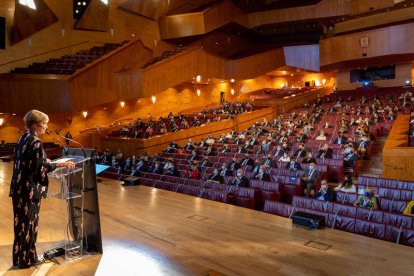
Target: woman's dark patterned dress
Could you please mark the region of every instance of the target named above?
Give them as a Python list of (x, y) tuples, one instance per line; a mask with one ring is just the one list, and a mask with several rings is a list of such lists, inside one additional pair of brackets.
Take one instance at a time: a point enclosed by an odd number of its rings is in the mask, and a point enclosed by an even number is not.
[(14, 150), (14, 162), (13, 175), (10, 190), (10, 195), (12, 198), (14, 217), (14, 232), (13, 255), (13, 265), (19, 268), (26, 268), (31, 266), (37, 260), (36, 243), (38, 230), (39, 214), (41, 198), (46, 196), (48, 181), (47, 173), (54, 169), (56, 165), (48, 163), (43, 147), (42, 141), (35, 135), (28, 131), (20, 137)]

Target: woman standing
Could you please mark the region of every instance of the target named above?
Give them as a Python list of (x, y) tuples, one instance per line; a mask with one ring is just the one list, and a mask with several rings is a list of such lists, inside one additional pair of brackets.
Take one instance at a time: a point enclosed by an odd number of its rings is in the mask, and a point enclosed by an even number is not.
[(19, 139), (14, 150), (14, 160), (13, 175), (10, 190), (10, 196), (12, 197), (14, 220), (13, 266), (18, 266), (18, 268), (26, 268), (41, 262), (42, 260), (38, 258), (36, 250), (36, 242), (38, 231), (39, 214), (41, 199), (46, 197), (48, 184), (48, 180), (47, 173), (53, 170), (57, 167), (66, 167), (71, 169), (75, 166), (73, 162), (68, 162), (53, 164), (47, 159), (41, 139), (38, 136), (45, 133), (49, 119), (47, 115), (37, 110), (30, 110), (24, 117), (24, 123), (27, 130)]

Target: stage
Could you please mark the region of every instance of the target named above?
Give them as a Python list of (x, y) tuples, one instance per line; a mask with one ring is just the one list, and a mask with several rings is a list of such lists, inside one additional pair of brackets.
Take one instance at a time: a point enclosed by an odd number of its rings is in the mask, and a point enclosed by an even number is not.
[[(293, 226), (289, 219), (230, 205), (142, 186), (122, 187), (119, 182), (105, 179), (98, 184), (104, 255), (87, 256), (70, 262), (53, 263), (47, 262), (39, 266), (24, 270), (15, 270), (11, 265), (11, 259), (13, 224), (11, 200), (8, 196), (12, 163), (0, 163), (0, 257), (0, 275), (172, 275), (412, 275), (414, 270), (413, 248), (394, 244), (337, 230), (326, 229), (312, 231)], [(53, 199), (42, 200), (38, 242), (38, 253), (42, 252), (55, 242), (62, 239), (66, 220), (64, 201)], [(59, 186), (58, 180), (50, 179), (52, 191)]]

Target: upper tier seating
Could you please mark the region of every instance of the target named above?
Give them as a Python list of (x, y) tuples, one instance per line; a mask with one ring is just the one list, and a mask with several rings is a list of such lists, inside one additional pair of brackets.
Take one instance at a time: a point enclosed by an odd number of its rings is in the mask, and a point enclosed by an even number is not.
[(107, 43), (102, 46), (95, 46), (88, 50), (81, 50), (76, 53), (72, 55), (65, 55), (59, 58), (50, 59), (45, 62), (41, 63), (34, 63), (25, 68), (16, 68), (10, 71), (11, 74), (51, 74), (72, 75), (78, 70), (93, 62), (103, 56), (111, 52), (120, 47), (129, 41), (125, 41), (119, 44), (115, 43)]

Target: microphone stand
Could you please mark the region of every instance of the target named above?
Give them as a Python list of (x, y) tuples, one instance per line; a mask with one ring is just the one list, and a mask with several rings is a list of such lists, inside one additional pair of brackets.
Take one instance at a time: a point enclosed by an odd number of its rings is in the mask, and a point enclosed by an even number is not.
[(68, 150), (64, 143), (59, 139), (51, 135), (51, 133), (47, 130), (46, 129), (45, 134), (46, 134), (53, 139), (63, 146), (64, 153), (67, 155), (68, 155)]
[(87, 159), (86, 151), (82, 144), (70, 138), (65, 137), (60, 134), (60, 131), (56, 130), (55, 133), (60, 137), (66, 140), (68, 140), (80, 146), (83, 152), (84, 158)]

